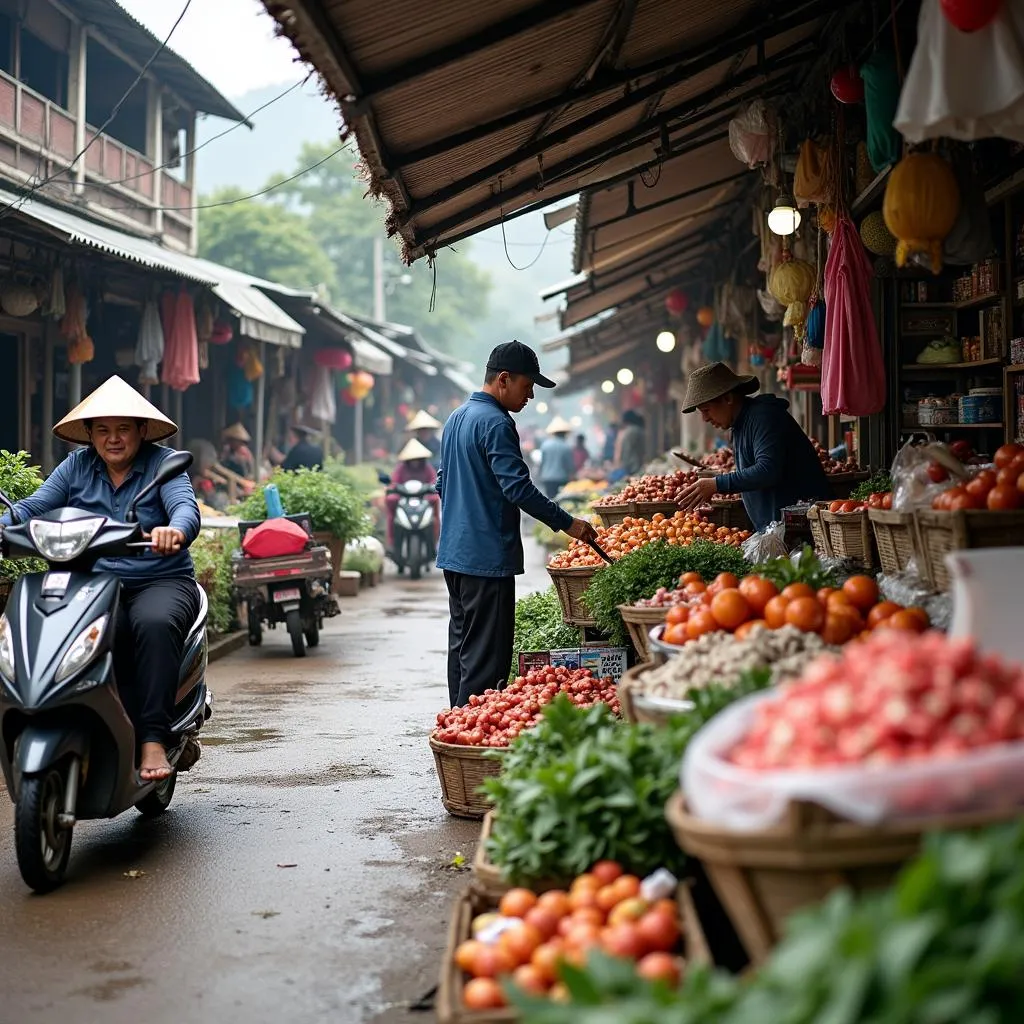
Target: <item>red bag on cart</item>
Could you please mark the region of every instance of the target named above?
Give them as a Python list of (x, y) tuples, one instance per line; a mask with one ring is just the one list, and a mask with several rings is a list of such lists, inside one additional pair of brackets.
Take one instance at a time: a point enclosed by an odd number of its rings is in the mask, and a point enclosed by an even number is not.
[(270, 519), (247, 531), (241, 545), (244, 554), (249, 557), (256, 558), (278, 557), (297, 554), (305, 550), (310, 537), (302, 526), (285, 518)]
[(873, 268), (861, 242), (857, 229), (845, 212), (838, 219), (825, 269), (825, 295), (826, 315), (825, 336), (821, 367), (821, 398), (824, 415), (840, 414), (866, 416), (882, 411), (886, 401), (886, 384), (884, 363), (871, 302), (870, 288)]

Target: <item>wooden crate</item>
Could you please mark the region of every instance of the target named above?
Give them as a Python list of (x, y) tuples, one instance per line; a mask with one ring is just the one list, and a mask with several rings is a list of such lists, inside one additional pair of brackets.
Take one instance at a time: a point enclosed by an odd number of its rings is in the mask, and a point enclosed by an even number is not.
[(764, 961), (781, 937), (787, 917), (800, 908), (821, 902), (835, 889), (847, 886), (857, 893), (888, 886), (905, 863), (919, 852), (924, 835), (933, 830), (979, 828), (1019, 816), (1018, 808), (928, 819), (869, 827), (845, 821), (816, 805), (799, 802), (791, 803), (785, 823), (759, 832), (736, 832), (688, 815), (681, 793), (677, 792), (667, 804), (666, 816), (681, 850), (699, 859), (754, 965)]
[(919, 574), (922, 572), (916, 533), (914, 512), (902, 512), (871, 508), (867, 514), (874, 534), (880, 569), (884, 574), (891, 575), (905, 572), (911, 563), (915, 563)]
[(499, 775), (502, 769), (501, 759), (493, 756), (494, 748), (475, 747), (443, 743), (430, 736), (429, 743), (432, 751), (441, 788), (442, 802), (447, 811), (455, 816), (473, 819), (483, 818), (490, 806), (488, 799), (479, 791), (484, 779)]
[(847, 559), (859, 568), (869, 571), (876, 571), (879, 564), (877, 551), (867, 509), (846, 513), (833, 513), (823, 508), (818, 515), (824, 528), (828, 541), (828, 545), (834, 557)]
[(614, 505), (592, 505), (593, 512), (599, 517), (602, 526), (607, 528), (621, 524), (625, 518), (632, 516), (632, 503), (623, 503)]
[[(481, 831), (472, 863), (473, 885), (476, 890), (496, 905), (504, 894), (513, 887), (512, 883), (505, 881), (499, 868), (489, 861), (486, 849), (486, 842), (492, 833), (494, 825), (494, 811), (488, 811), (483, 820)], [(529, 883), (529, 888), (537, 894), (556, 888), (568, 888), (557, 881), (543, 880)]]
[(552, 580), (561, 605), (564, 623), (584, 627), (597, 625), (590, 612), (582, 601), (582, 596), (599, 567), (584, 567), (560, 569), (548, 565), (547, 570)]
[(807, 519), (812, 538), (814, 549), (819, 558), (834, 558), (829, 537), (821, 516), (823, 511), (827, 510), (827, 503), (819, 503), (809, 507), (807, 511)]
[(930, 510), (917, 510), (915, 517), (919, 549), (922, 556), (922, 574), (936, 591), (946, 591), (950, 585), (950, 576), (945, 561), (945, 555), (955, 550), (1021, 546), (1024, 542), (1024, 511), (998, 511), (976, 510), (938, 511)]
[(653, 516), (660, 513), (667, 518), (672, 518), (680, 509), (676, 502), (633, 502), (632, 507), (632, 515), (636, 518), (651, 520)]
[(638, 657), (641, 662), (651, 661), (651, 655), (648, 640), (648, 634), (653, 627), (664, 622), (667, 614), (668, 608), (638, 607), (634, 605), (619, 605), (618, 610), (626, 626), (629, 637)]

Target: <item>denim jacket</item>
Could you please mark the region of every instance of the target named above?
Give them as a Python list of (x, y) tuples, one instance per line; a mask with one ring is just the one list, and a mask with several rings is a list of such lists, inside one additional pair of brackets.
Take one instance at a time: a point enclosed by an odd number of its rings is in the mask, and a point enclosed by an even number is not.
[(467, 575), (490, 577), (506, 577), (524, 573), (524, 555), (520, 529), (520, 509), (556, 531), (569, 528), (573, 517), (545, 497), (534, 485), (522, 453), (519, 437), (511, 415), (491, 396), (484, 392), (476, 392), (448, 418), (444, 428), (437, 485), (442, 501), (441, 531), (437, 567)]

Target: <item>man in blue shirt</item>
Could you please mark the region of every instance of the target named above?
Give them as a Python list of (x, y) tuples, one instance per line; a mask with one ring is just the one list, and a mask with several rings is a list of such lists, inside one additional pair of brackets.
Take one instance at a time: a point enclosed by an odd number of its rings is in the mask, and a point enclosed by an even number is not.
[(575, 478), (576, 468), (575, 455), (567, 439), (572, 426), (560, 416), (556, 416), (547, 429), (548, 438), (541, 444), (540, 451), (541, 459), (539, 477), (543, 491), (547, 497), (554, 499), (569, 481)]
[(532, 482), (511, 413), (521, 411), (533, 396), (535, 386), (554, 388), (554, 382), (541, 374), (537, 356), (527, 345), (514, 341), (496, 346), (488, 360), (483, 388), (451, 415), (444, 428), (437, 485), (442, 501), (441, 534), (436, 564), (444, 571), (450, 602), (448, 679), (451, 707), (464, 705), (472, 695), (502, 684), (508, 676), (512, 656), (514, 628), (515, 576), (525, 572), (520, 523), (520, 509), (555, 531), (562, 531), (579, 540), (593, 540), (596, 534), (589, 522), (574, 518), (543, 495)]

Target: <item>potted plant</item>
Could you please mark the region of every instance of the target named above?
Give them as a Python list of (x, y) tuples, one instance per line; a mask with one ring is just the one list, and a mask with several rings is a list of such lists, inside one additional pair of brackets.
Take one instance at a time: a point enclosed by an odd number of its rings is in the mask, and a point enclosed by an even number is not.
[(345, 550), (343, 568), (347, 570), (360, 572), (362, 585), (376, 586), (382, 575), (384, 556), (383, 546), (373, 537), (360, 537), (350, 543)]
[[(0, 450), (0, 490), (13, 501), (19, 501), (32, 495), (41, 486), (43, 479), (38, 466), (29, 465), (30, 455), (24, 451), (13, 453), (6, 450)], [(2, 559), (0, 563), (0, 611), (2, 611), (12, 588), (17, 579), (26, 573), (44, 571), (47, 563), (38, 559)]]

